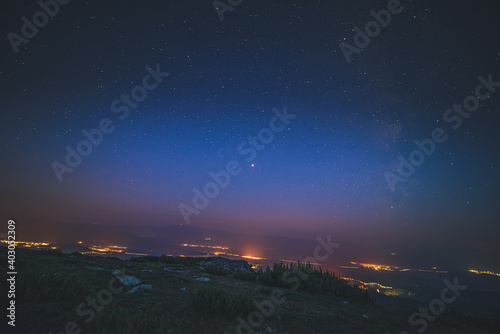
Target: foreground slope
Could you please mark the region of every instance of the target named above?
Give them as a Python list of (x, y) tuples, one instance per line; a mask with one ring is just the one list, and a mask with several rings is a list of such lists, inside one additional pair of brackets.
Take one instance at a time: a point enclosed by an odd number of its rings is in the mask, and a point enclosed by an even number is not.
[[(265, 332), (269, 330), (275, 333), (399, 333), (403, 331), (418, 333), (408, 323), (409, 312), (391, 311), (376, 305), (366, 292), (351, 286), (334, 275), (303, 266), (288, 267), (277, 265), (272, 269), (258, 273), (251, 271), (240, 262), (233, 264), (226, 260), (166, 257), (150, 257), (127, 260), (64, 254), (57, 251), (40, 251), (17, 249), (18, 274), (16, 284), (16, 328), (9, 327), (7, 332), (20, 333), (239, 333)], [(468, 318), (447, 311), (428, 324), (425, 333), (478, 333), (496, 333), (499, 326), (499, 320)], [(2, 258), (6, 259), (6, 248), (0, 247)], [(2, 280), (1, 289), (7, 291), (6, 280)], [(7, 328), (5, 319), (1, 326)]]

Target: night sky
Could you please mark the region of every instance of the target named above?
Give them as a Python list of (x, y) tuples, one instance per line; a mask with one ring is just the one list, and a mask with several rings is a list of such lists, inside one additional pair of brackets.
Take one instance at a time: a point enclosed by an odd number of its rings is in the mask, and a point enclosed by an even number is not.
[[(472, 249), (497, 258), (500, 212), (498, 204), (500, 159), (500, 77), (499, 8), (496, 1), (377, 1), (244, 1), (228, 10), (218, 12), (211, 1), (72, 1), (60, 5), (57, 13), (29, 39), (22, 36), (23, 16), (30, 22), (41, 7), (33, 0), (3, 5), (0, 23), (2, 35), (0, 72), (1, 96), (1, 219), (15, 218), (19, 226), (40, 226), (49, 222), (157, 225), (186, 224), (178, 205), (191, 206), (190, 225), (224, 229), (244, 233), (313, 237), (327, 233), (353, 241), (394, 245), (405, 240), (411, 244), (445, 249)], [(438, 137), (448, 139), (436, 144), (432, 154), (415, 153), (412, 160), (425, 159), (412, 174), (391, 187), (386, 175), (398, 176), (399, 155), (408, 161), (417, 141), (429, 139), (435, 129), (443, 129)], [(193, 205), (194, 188), (201, 190), (214, 179), (208, 173), (225, 171), (229, 162), (232, 168), (228, 184), (200, 210)], [(392, 9), (391, 19), (380, 32), (358, 50), (353, 36), (374, 18), (369, 12)], [(109, 133), (93, 132), (95, 144), (78, 146), (86, 155), (69, 167), (65, 156), (87, 137), (81, 132), (101, 128)], [(475, 111), (452, 111), (481, 85), (480, 76), (491, 83), (479, 90), (483, 99), (468, 99)]]

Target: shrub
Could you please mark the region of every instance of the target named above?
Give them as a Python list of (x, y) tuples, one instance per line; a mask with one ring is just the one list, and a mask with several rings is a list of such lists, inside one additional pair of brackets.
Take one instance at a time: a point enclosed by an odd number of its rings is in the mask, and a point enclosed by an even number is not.
[(257, 279), (257, 273), (252, 271), (253, 272), (238, 271), (234, 271), (233, 273), (233, 277), (236, 279), (250, 281), (256, 281)]
[(90, 282), (84, 277), (72, 276), (67, 273), (58, 273), (36, 274), (30, 269), (23, 273), (22, 279), (19, 284), (18, 295), (20, 301), (43, 302), (47, 300), (54, 301), (64, 301), (77, 302), (94, 293), (94, 288)]
[(235, 317), (239, 315), (245, 315), (249, 313), (253, 310), (252, 298), (246, 294), (235, 295), (227, 292), (219, 287), (208, 287), (204, 286), (197, 291), (192, 301), (193, 307), (199, 310), (204, 311), (207, 315), (212, 317), (216, 316)]
[(132, 310), (119, 306), (114, 303), (108, 307), (105, 308), (103, 312), (98, 314), (97, 321), (90, 325), (89, 332), (98, 333), (122, 333), (139, 334), (146, 333), (155, 334), (166, 333), (168, 329), (167, 317), (158, 298), (147, 299), (143, 304), (138, 305)]
[(207, 265), (205, 269), (207, 273), (222, 276), (226, 276), (230, 271), (225, 269), (224, 267), (218, 264), (216, 264), (212, 263), (212, 264)]
[(335, 275), (335, 273), (315, 268), (309, 264), (300, 264), (300, 263), (288, 265), (279, 264), (275, 263), (272, 270), (268, 266), (265, 271), (261, 269), (257, 274), (258, 281), (265, 286), (281, 287), (289, 289), (293, 287), (311, 294), (324, 294), (334, 298), (340, 298), (354, 300), (360, 300), (372, 303), (375, 301), (369, 296), (368, 292), (357, 287), (352, 286), (345, 280)]

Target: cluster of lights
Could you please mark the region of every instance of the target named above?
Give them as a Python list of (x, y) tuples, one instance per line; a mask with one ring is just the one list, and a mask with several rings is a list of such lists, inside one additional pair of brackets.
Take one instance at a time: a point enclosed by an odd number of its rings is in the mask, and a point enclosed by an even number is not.
[[(236, 257), (240, 257), (240, 255), (239, 254), (235, 254), (223, 252), (219, 252), (217, 251), (212, 253), (216, 256), (220, 255), (224, 255)], [(210, 255), (208, 252), (207, 255)]]
[(249, 255), (245, 256), (242, 256), (240, 257), (254, 260), (264, 260), (265, 258), (256, 257), (252, 256), (248, 256)]
[(440, 271), (435, 268), (431, 269), (433, 270), (418, 269), (418, 271), (423, 272), (441, 273), (448, 273), (448, 271)]
[(125, 252), (125, 254), (130, 255), (144, 256), (148, 256), (150, 254), (139, 253)]
[(383, 265), (371, 264), (361, 263), (351, 262), (351, 264), (362, 266), (362, 267), (372, 269), (379, 271), (379, 270), (392, 271), (400, 271), (402, 268), (394, 266)]
[(360, 287), (364, 289), (370, 288), (375, 289), (380, 293), (380, 289), (384, 289), (388, 290), (393, 289), (393, 288), (389, 286), (385, 286), (379, 283), (373, 282), (369, 282), (369, 283), (361, 281), (361, 280), (349, 278), (347, 277), (340, 277), (343, 279), (351, 282), (355, 282), (359, 283)]
[(489, 271), (482, 271), (474, 270), (470, 270), (468, 271), (476, 274), (486, 274), (491, 275), (500, 276), (500, 274), (498, 273), (493, 272)]
[(94, 254), (97, 255), (101, 255), (102, 253), (97, 252), (93, 251), (90, 251), (86, 252), (79, 252), (79, 254), (85, 255), (90, 254), (90, 255)]
[[(108, 253), (121, 253), (129, 255), (146, 256), (149, 254), (126, 252), (127, 248), (128, 247), (123, 246), (119, 246), (113, 245), (102, 247), (104, 246), (98, 246), (94, 245), (90, 247), (91, 251), (85, 252), (80, 252), (80, 254), (101, 255)], [(83, 242), (78, 240), (78, 244), (83, 244)]]
[[(236, 254), (228, 253), (220, 251), (215, 251), (217, 252), (212, 253), (217, 256), (220, 255), (225, 255), (230, 256), (239, 257), (252, 260), (265, 260), (265, 258), (247, 255), (243, 256)], [(184, 247), (205, 248), (223, 250), (229, 250), (229, 247), (221, 246), (198, 245), (191, 244), (187, 244), (185, 243), (180, 245)], [(211, 240), (211, 238), (205, 238), (205, 240)]]
[[(33, 247), (48, 246), (49, 244), (50, 243), (34, 242), (29, 242), (19, 241), (15, 241), (15, 246), (17, 247), (20, 245), (27, 248)], [(9, 244), (8, 243), (7, 239), (2, 239), (1, 241), (0, 239), (0, 243), (7, 244)], [(52, 249), (56, 249), (58, 247), (51, 247)]]
[(128, 247), (116, 246), (106, 246), (108, 247), (97, 246), (93, 245), (95, 246), (88, 247), (92, 250), (96, 252), (101, 253), (111, 252), (120, 253), (124, 252), (127, 248)]
[[(292, 260), (280, 259), (280, 262), (296, 263), (299, 261)], [(320, 263), (308, 262), (306, 262), (312, 265), (321, 266), (321, 264)]]
[(228, 247), (220, 246), (213, 246), (201, 245), (185, 244), (181, 244), (181, 246), (186, 247), (206, 248), (219, 249), (227, 250), (229, 249)]
[[(403, 272), (412, 270), (413, 269), (403, 268), (395, 266), (384, 265), (372, 264), (361, 263), (351, 262), (351, 264), (357, 265), (365, 268), (372, 269), (378, 271), (382, 270), (387, 271), (394, 271)], [(425, 269), (417, 269), (417, 271), (422, 272), (443, 273), (448, 273), (448, 271), (445, 271), (439, 270), (435, 267), (429, 270)], [(341, 268), (350, 269), (358, 269), (358, 267), (346, 266), (341, 266)]]

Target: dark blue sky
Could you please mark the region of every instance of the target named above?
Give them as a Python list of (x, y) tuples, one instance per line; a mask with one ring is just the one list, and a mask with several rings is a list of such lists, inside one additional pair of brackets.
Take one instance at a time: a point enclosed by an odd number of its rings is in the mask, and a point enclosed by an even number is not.
[[(447, 1), (426, 4), (401, 0), (402, 11), (348, 63), (339, 46), (342, 41), (354, 45), (354, 29), (374, 20), (369, 11), (387, 8), (387, 0), (340, 4), (332, 1), (244, 1), (220, 20), (211, 1), (127, 1), (73, 1), (59, 7), (59, 12), (16, 54), (7, 36), (10, 31), (21, 36), (22, 16), (30, 19), (40, 8), (35, 1), (21, 1), (2, 11), (1, 97), (2, 155), (2, 218), (14, 217), (27, 226), (52, 221), (158, 225), (185, 224), (178, 207), (182, 203), (192, 206), (193, 188), (202, 189), (211, 179), (208, 173), (223, 170), (229, 161), (236, 160), (242, 170), (199, 214), (190, 216), (193, 226), (221, 227), (241, 232), (312, 236), (325, 232), (342, 235), (379, 238), (390, 244), (403, 237), (416, 243), (427, 236), (437, 245), (443, 242), (458, 247), (465, 242), (488, 250), (498, 230), (499, 147), (500, 88), (454, 131), (443, 119), (443, 113), (474, 93), (480, 75), (500, 81), (497, 5), (495, 1)], [(434, 128), (442, 128), (448, 137), (407, 180), (391, 191), (383, 174), (387, 171), (397, 173), (399, 154), (407, 159), (416, 146), (413, 140), (429, 138)], [(51, 165), (55, 161), (64, 163), (67, 145), (75, 149), (84, 136), (81, 131), (95, 129), (103, 119), (110, 119), (114, 128), (60, 183)], [(122, 120), (111, 108), (112, 102), (142, 83), (146, 66), (170, 73)], [(251, 162), (238, 152), (238, 145), (268, 126), (275, 109), (296, 115)], [(454, 240), (448, 240), (449, 230), (459, 230)]]

